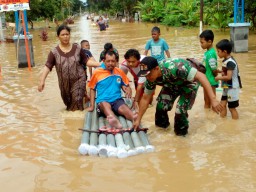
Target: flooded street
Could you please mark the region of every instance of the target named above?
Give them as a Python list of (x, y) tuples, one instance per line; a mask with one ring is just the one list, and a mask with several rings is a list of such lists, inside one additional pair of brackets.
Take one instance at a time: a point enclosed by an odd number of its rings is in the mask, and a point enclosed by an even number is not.
[[(36, 29), (30, 31), (33, 35), (35, 66), (32, 70), (18, 68), (14, 43), (0, 43), (0, 64), (2, 69), (0, 83), (0, 186), (4, 192), (18, 192), (78, 192), (82, 191), (93, 192), (205, 192), (256, 192), (256, 97), (256, 34), (252, 32), (249, 36), (249, 52), (233, 54), (238, 63), (243, 86), (240, 93), (239, 120), (232, 120), (229, 111), (227, 118), (223, 119), (209, 110), (204, 110), (203, 92), (201, 87), (193, 108), (189, 113), (190, 126), (188, 137), (176, 137), (173, 131), (173, 120), (174, 110), (169, 113), (171, 128), (164, 130), (154, 127), (154, 115), (156, 103), (154, 96), (153, 107), (149, 108), (143, 118), (142, 124), (149, 129), (149, 139), (156, 149), (153, 153), (142, 154), (124, 159), (81, 156), (77, 150), (80, 144), (82, 132), (77, 129), (83, 127), (85, 112), (67, 112), (60, 96), (57, 77), (55, 69), (47, 76), (45, 89), (41, 94), (36, 90), (41, 72), (50, 50), (58, 44), (54, 24), (48, 31), (49, 41), (42, 41), (39, 36), (40, 30)], [(101, 32), (82, 16), (74, 25), (70, 25), (71, 29), (72, 42), (80, 43), (81, 39), (88, 39), (91, 45), (91, 51), (97, 61), (105, 43), (111, 42), (119, 52), (121, 62), (125, 52), (131, 48), (136, 48), (143, 54), (146, 41), (151, 38), (151, 29), (154, 24), (111, 22), (109, 30)], [(202, 60), (204, 51), (200, 47), (198, 35), (199, 29), (168, 28), (161, 25), (161, 37), (165, 39), (169, 45), (171, 57), (194, 57)], [(229, 38), (229, 31), (223, 32), (215, 31), (214, 45), (223, 38)], [(221, 92), (217, 92), (217, 96), (220, 101)], [(221, 67), (221, 59), (218, 66)]]

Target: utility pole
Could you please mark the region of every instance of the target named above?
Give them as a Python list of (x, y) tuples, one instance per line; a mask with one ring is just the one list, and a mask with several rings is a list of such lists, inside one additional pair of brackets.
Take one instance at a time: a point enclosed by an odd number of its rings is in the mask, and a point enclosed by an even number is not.
[(201, 34), (203, 30), (203, 9), (204, 3), (203, 5), (203, 0), (200, 0), (200, 30), (199, 28), (200, 32), (199, 30), (200, 34)]

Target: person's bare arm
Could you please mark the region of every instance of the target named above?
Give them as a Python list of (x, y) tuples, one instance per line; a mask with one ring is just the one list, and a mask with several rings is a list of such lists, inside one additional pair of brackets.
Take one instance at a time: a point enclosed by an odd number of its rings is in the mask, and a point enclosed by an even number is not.
[(134, 108), (136, 112), (137, 110), (138, 112), (139, 106), (138, 108), (138, 104), (141, 98), (141, 94), (144, 88), (144, 84), (138, 84), (136, 91), (136, 92), (133, 103), (132, 108)]
[(138, 100), (139, 102), (141, 98), (141, 94), (144, 88), (144, 84), (138, 84), (136, 91), (136, 93), (134, 99), (134, 100), (138, 102)]
[(167, 56), (167, 58), (170, 58), (170, 54), (169, 50), (166, 50), (165, 52)]
[(148, 107), (148, 105), (150, 102), (151, 97), (153, 93), (148, 95), (149, 94), (146, 94), (144, 93), (139, 104), (139, 110), (137, 119), (134, 121), (133, 126), (134, 129), (138, 129), (142, 118)]
[(92, 112), (94, 109), (95, 99), (96, 91), (94, 89), (90, 89), (90, 107), (86, 109), (90, 112)]
[(227, 75), (221, 76), (219, 76), (215, 77), (216, 82), (218, 80), (220, 80), (227, 81), (232, 79), (232, 75), (233, 71), (232, 70), (228, 70), (227, 73)]
[(90, 79), (92, 76), (92, 67), (89, 67), (89, 69)]
[(91, 67), (99, 67), (100, 65), (100, 63), (95, 60), (94, 57), (90, 57), (87, 62), (86, 65), (86, 66)]
[(148, 50), (145, 50), (143, 55), (147, 56), (148, 52)]
[(42, 92), (45, 86), (45, 81), (50, 71), (50, 69), (46, 66), (44, 66), (42, 74), (40, 80), (38, 87), (38, 91), (41, 92)]
[(121, 64), (119, 68), (127, 75), (128, 74), (128, 70), (129, 71), (127, 66), (123, 64)]
[(215, 78), (218, 74), (218, 68), (217, 70), (213, 70), (212, 72)]
[(217, 100), (215, 95), (209, 82), (204, 74), (198, 71), (197, 72), (194, 79), (199, 81), (203, 87), (206, 92), (207, 92), (208, 96), (210, 99), (212, 106), (213, 110), (217, 113), (221, 112), (223, 109), (223, 107), (218, 100)]

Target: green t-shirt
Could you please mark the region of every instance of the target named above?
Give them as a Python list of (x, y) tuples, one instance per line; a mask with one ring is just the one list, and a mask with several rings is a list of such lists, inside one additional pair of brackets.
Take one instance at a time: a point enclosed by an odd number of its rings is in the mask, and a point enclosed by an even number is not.
[(206, 68), (206, 74), (205, 74), (209, 82), (212, 86), (218, 85), (218, 83), (219, 82), (215, 81), (215, 77), (213, 73), (214, 70), (217, 70), (217, 56), (216, 52), (214, 48), (211, 48), (205, 52), (204, 55), (203, 62)]

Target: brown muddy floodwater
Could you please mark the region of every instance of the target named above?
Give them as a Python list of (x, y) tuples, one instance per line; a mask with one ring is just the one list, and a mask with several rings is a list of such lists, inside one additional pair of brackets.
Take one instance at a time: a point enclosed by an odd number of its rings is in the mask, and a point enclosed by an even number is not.
[[(18, 69), (14, 44), (0, 43), (0, 53), (2, 72), (2, 76), (0, 80), (0, 181), (1, 191), (10, 192), (53, 192), (57, 191), (74, 192), (86, 191), (91, 192), (229, 192), (256, 192), (256, 186), (256, 67), (256, 34), (251, 33), (249, 37), (249, 52), (233, 54), (239, 64), (243, 86), (240, 97), (240, 106), (238, 110), (240, 117), (237, 121), (231, 120), (230, 113), (226, 119), (222, 119), (217, 115), (203, 108), (203, 99), (202, 88), (200, 88), (194, 107), (189, 113), (190, 127), (188, 136), (184, 138), (175, 136), (173, 130), (173, 112), (170, 112), (171, 128), (167, 130), (160, 130), (154, 126), (154, 107), (149, 108), (143, 119), (143, 125), (149, 128), (149, 139), (156, 149), (153, 153), (142, 154), (124, 159), (81, 156), (77, 149), (80, 144), (81, 132), (77, 129), (83, 126), (85, 112), (66, 112), (60, 96), (55, 70), (47, 78), (45, 90), (41, 93), (36, 90), (41, 70), (46, 60), (48, 53), (57, 43), (54, 27), (48, 30), (49, 40), (45, 42), (39, 38), (40, 29), (30, 30), (34, 36), (33, 41), (35, 61), (36, 65), (30, 73), (27, 69)], [(151, 28), (155, 25), (142, 23), (126, 23), (112, 22), (109, 29), (104, 32), (97, 31), (96, 27), (83, 17), (72, 24), (72, 42), (79, 42), (83, 39), (89, 40), (91, 44), (91, 50), (97, 60), (100, 52), (106, 42), (111, 42), (119, 50), (121, 59), (128, 48), (137, 48), (142, 54), (146, 42), (151, 36)], [(172, 57), (195, 57), (201, 59), (204, 51), (200, 48), (198, 36), (199, 29), (168, 28), (161, 26), (161, 37), (165, 38), (169, 45)], [(229, 37), (229, 32), (215, 31), (215, 43), (221, 39)], [(221, 92), (217, 92), (217, 97), (221, 98)]]

